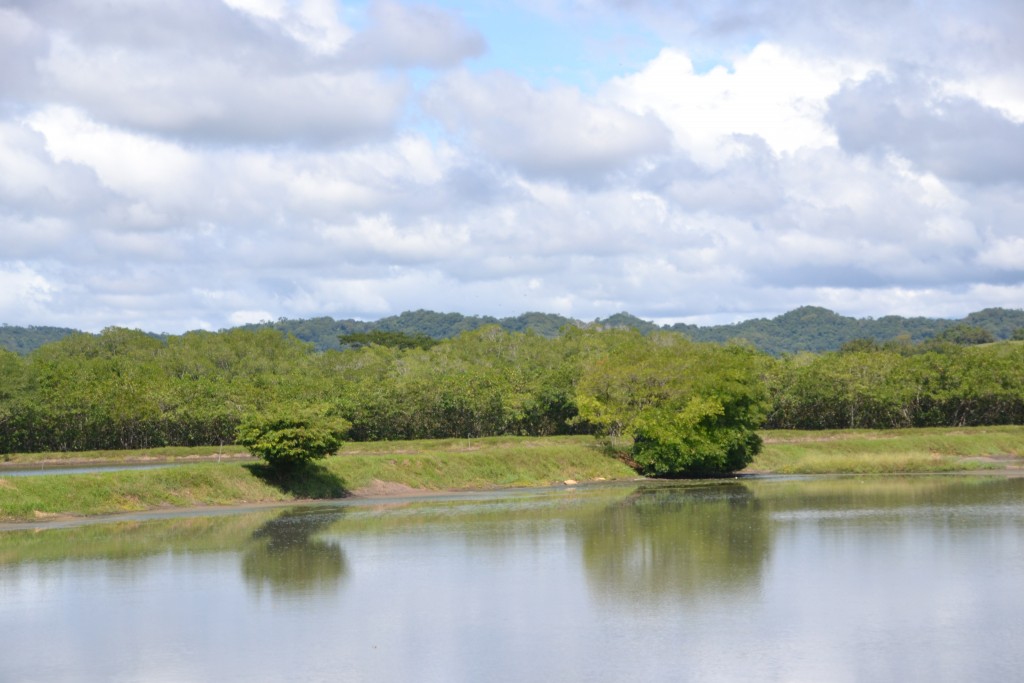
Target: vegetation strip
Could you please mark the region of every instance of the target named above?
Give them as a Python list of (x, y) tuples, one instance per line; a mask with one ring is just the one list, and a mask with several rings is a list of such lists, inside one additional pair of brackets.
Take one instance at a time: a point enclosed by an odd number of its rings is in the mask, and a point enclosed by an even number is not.
[[(574, 480), (580, 482), (633, 479), (636, 473), (588, 436), (563, 436), (374, 442), (347, 444), (340, 454), (283, 476), (262, 463), (223, 463), (189, 464), (167, 469), (15, 478), (0, 478), (0, 521), (43, 520), (61, 515), (94, 515), (178, 507), (245, 504), (335, 498), (358, 494), (543, 486)], [(766, 446), (744, 473), (839, 473), (940, 472), (980, 470), (1024, 470), (1024, 426), (953, 429), (862, 430), (813, 432), (762, 431)], [(138, 456), (138, 452), (122, 452), (124, 461)]]
[[(486, 327), (441, 341), (394, 333), (369, 335), (343, 349), (320, 352), (275, 330), (198, 332), (158, 339), (141, 332), (111, 328), (98, 335), (74, 334), (22, 355), (0, 349), (0, 461), (14, 453), (149, 448), (171, 446), (224, 448), (237, 442), (239, 424), (303, 406), (349, 423), (346, 439), (361, 441), (501, 435), (548, 435), (622, 431), (649, 438), (637, 456), (666, 453), (681, 428), (701, 423), (740, 428), (832, 429), (1024, 424), (1024, 341), (981, 342), (969, 329), (954, 329), (919, 344), (906, 336), (882, 342), (862, 338), (835, 352), (774, 357), (738, 343), (731, 347), (695, 343), (676, 333), (570, 328), (553, 338)], [(717, 442), (743, 443), (744, 433), (718, 434)]]
[(547, 486), (571, 480), (583, 481), (632, 479), (636, 476), (630, 468), (601, 450), (591, 437), (555, 437), (543, 439), (515, 438), (374, 444), (364, 444), (364, 454), (345, 453), (284, 473), (262, 463), (189, 464), (166, 469), (14, 478), (0, 478), (0, 521), (38, 520), (63, 515), (93, 515), (167, 508), (339, 498), (354, 494), (416, 489), (422, 491)]
[(818, 474), (841, 473), (870, 474), (967, 471), (976, 470), (1017, 469), (1024, 467), (1024, 426), (995, 426), (966, 428), (928, 428), (897, 430), (839, 430), (823, 431), (769, 430), (761, 432), (765, 442), (764, 449), (744, 471), (786, 474)]

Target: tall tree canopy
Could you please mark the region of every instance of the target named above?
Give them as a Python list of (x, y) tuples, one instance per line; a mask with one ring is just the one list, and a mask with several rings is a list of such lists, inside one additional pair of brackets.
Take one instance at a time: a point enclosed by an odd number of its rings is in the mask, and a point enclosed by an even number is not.
[(645, 337), (634, 331), (604, 333), (601, 339), (604, 347), (583, 370), (576, 399), (580, 418), (604, 433), (633, 437), (632, 457), (642, 473), (657, 476), (705, 476), (742, 469), (760, 449), (761, 442), (756, 433), (767, 411), (767, 395), (759, 376), (764, 358), (748, 347), (737, 345), (723, 346), (695, 343), (675, 334), (657, 333)]

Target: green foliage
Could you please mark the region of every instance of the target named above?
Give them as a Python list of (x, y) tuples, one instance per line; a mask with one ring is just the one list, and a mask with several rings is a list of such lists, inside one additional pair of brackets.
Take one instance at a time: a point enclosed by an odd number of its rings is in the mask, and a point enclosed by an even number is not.
[[(511, 332), (497, 324), (481, 326), (452, 338), (420, 343), (423, 333), (352, 328), (358, 339), (386, 341), (344, 350), (317, 352), (312, 344), (268, 327), (158, 337), (136, 330), (109, 328), (98, 334), (75, 333), (23, 356), (0, 349), (0, 453), (227, 445), (233, 443), (241, 419), (281, 404), (323, 405), (352, 424), (349, 437), (356, 440), (595, 433), (639, 438), (641, 459), (655, 433), (662, 444), (673, 429), (705, 430), (742, 411), (713, 385), (738, 367), (738, 387), (752, 381), (772, 398), (766, 425), (785, 428), (892, 427), (1024, 423), (1024, 345), (1017, 342), (965, 345), (939, 340), (915, 341), (910, 332), (886, 341), (862, 334), (847, 341), (841, 352), (803, 353), (774, 359), (751, 350), (691, 342), (676, 333), (654, 331), (645, 335), (629, 329), (568, 325), (554, 338), (528, 330), (562, 321), (557, 317), (528, 314), (516, 320), (527, 332)], [(724, 418), (707, 413), (697, 423), (682, 416), (692, 396), (721, 399)], [(839, 329), (847, 323), (824, 309), (805, 309), (786, 320), (829, 322)], [(467, 323), (417, 312), (391, 321)], [(1008, 325), (1015, 317), (992, 308), (985, 317)], [(677, 449), (696, 453), (707, 441), (693, 438)], [(709, 447), (727, 455), (730, 445), (716, 442)], [(608, 319), (627, 324), (627, 315)], [(756, 410), (743, 420), (758, 420)]]
[(423, 334), (413, 334), (402, 332), (375, 330), (369, 332), (353, 333), (338, 336), (340, 345), (358, 347), (374, 344), (391, 348), (408, 349), (416, 348), (426, 350), (441, 342)]
[(236, 432), (236, 442), (276, 468), (285, 469), (316, 459), (321, 459), (337, 452), (350, 425), (345, 419), (329, 415), (326, 409), (317, 410), (293, 405), (276, 407), (270, 411), (246, 416), (239, 425)]
[(544, 337), (553, 338), (559, 335), (560, 331), (567, 326), (578, 326), (579, 322), (557, 314), (534, 312), (528, 312), (518, 316), (500, 319), (498, 323), (502, 328), (512, 332), (533, 332)]
[(612, 315), (607, 318), (595, 320), (593, 325), (598, 328), (603, 329), (630, 329), (637, 330), (645, 334), (656, 331), (660, 329), (656, 324), (643, 320), (624, 311)]
[[(804, 306), (772, 319), (753, 319), (734, 324), (704, 327), (682, 324), (673, 325), (671, 329), (685, 334), (696, 341), (724, 342), (740, 338), (748, 340), (758, 348), (773, 355), (791, 354), (808, 351), (821, 353), (840, 349), (845, 344), (862, 340), (873, 340), (884, 345), (904, 339), (907, 343), (919, 343), (932, 338), (957, 324), (957, 321), (919, 317), (886, 316), (876, 319), (858, 319), (839, 315), (821, 307)], [(967, 316), (961, 323), (988, 331), (996, 339), (1008, 339), (1016, 327), (1024, 326), (1024, 310), (987, 309)]]
[(962, 322), (967, 325), (984, 329), (991, 333), (997, 339), (1003, 340), (1011, 338), (1015, 330), (1024, 328), (1024, 310), (1018, 309), (988, 308), (967, 315)]
[[(682, 333), (696, 341), (723, 342), (743, 338), (764, 351), (774, 355), (804, 351), (823, 352), (836, 350), (852, 340), (869, 339), (884, 343), (901, 338), (918, 343), (934, 337), (958, 323), (986, 330), (997, 340), (1010, 339), (1017, 329), (1024, 329), (1024, 310), (991, 308), (970, 314), (960, 321), (919, 317), (886, 316), (876, 319), (858, 319), (839, 315), (825, 308), (805, 306), (771, 319), (753, 319), (734, 324), (703, 327), (681, 323), (663, 327), (624, 312), (587, 323), (556, 314), (532, 312), (513, 317), (499, 318), (417, 310), (369, 322), (350, 319), (338, 320), (325, 316), (307, 319), (282, 319), (246, 325), (235, 329), (250, 333), (265, 330), (273, 330), (312, 344), (317, 351), (342, 348), (338, 336), (359, 335), (375, 332), (393, 332), (439, 340), (452, 338), (493, 324), (511, 332), (531, 332), (553, 339), (567, 326), (606, 329), (630, 328), (647, 333), (661, 329)], [(24, 355), (76, 332), (72, 329), (37, 326), (27, 327), (0, 325), (0, 346)]]
[(777, 360), (768, 369), (765, 378), (772, 400), (772, 408), (766, 423), (766, 427), (800, 429), (875, 428), (1024, 424), (1024, 346), (1013, 342), (966, 346), (947, 343), (927, 342), (910, 348), (792, 356)]
[(337, 381), (341, 413), (353, 423), (352, 437), (357, 440), (404, 439), (435, 437), (474, 437), (510, 434), (556, 434), (571, 431), (565, 420), (575, 414), (573, 385), (577, 372), (571, 344), (564, 339), (548, 339), (532, 333), (510, 333), (495, 326), (488, 326), (433, 346), (428, 350), (369, 346), (324, 357)]
[(844, 343), (839, 350), (840, 353), (855, 353), (877, 351), (883, 348), (879, 342), (871, 338), (857, 338)]
[(719, 399), (695, 396), (690, 399), (682, 410), (674, 412), (664, 410), (652, 411), (638, 419), (634, 437), (633, 458), (642, 473), (652, 476), (709, 476), (743, 469), (761, 449), (761, 440), (751, 424), (745, 424), (734, 414), (729, 417)]
[(591, 424), (600, 435), (633, 437), (632, 457), (641, 473), (658, 477), (707, 476), (743, 468), (758, 451), (761, 443), (754, 430), (760, 425), (767, 407), (765, 390), (758, 376), (765, 358), (748, 347), (692, 343), (677, 334), (657, 333), (645, 337), (634, 331), (602, 332), (580, 379), (577, 397), (579, 420)]
[(44, 345), (58, 341), (78, 331), (72, 329), (46, 326), (15, 326), (4, 324), (0, 326), (0, 349), (4, 349), (24, 355)]
[(986, 329), (976, 326), (961, 323), (953, 326), (936, 335), (935, 340), (941, 342), (948, 342), (960, 345), (972, 345), (990, 343), (995, 341), (995, 337)]
[(307, 400), (320, 400), (315, 387), (323, 378), (306, 371), (312, 357), (308, 346), (273, 330), (251, 331), (237, 330), (221, 333), (196, 332), (163, 340), (133, 329), (109, 328), (98, 335), (74, 334), (34, 351), (19, 368), (12, 366), (9, 386), (20, 387), (7, 406), (7, 421), (0, 417), (0, 446), (6, 451), (68, 451), (157, 447), (167, 445), (213, 445), (233, 442), (235, 428), (243, 414), (280, 401), (303, 396)]

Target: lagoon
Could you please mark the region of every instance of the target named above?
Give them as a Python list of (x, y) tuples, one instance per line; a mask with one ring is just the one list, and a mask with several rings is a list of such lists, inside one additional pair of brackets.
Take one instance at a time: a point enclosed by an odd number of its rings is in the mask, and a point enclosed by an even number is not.
[(0, 681), (524, 681), (965, 681), (1013, 681), (1024, 668), (1024, 478), (944, 475), (905, 477), (801, 477), (620, 485), (274, 508), (228, 514), (119, 519), (77, 526), (0, 531)]

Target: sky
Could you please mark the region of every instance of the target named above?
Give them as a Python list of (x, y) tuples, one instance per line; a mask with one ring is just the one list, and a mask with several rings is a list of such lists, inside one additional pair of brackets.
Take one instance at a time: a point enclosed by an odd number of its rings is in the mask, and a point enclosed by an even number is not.
[(0, 324), (65, 326), (94, 332), (111, 325), (174, 333), (268, 320), (325, 316), (373, 320), (417, 308), (503, 317), (536, 310), (590, 320), (622, 311), (662, 323), (718, 324), (774, 315), (812, 304), (857, 317), (897, 315), (957, 318), (985, 307), (1024, 307), (1024, 5), (1018, 0), (443, 0), (434, 2), (307, 0), (0, 0)]

